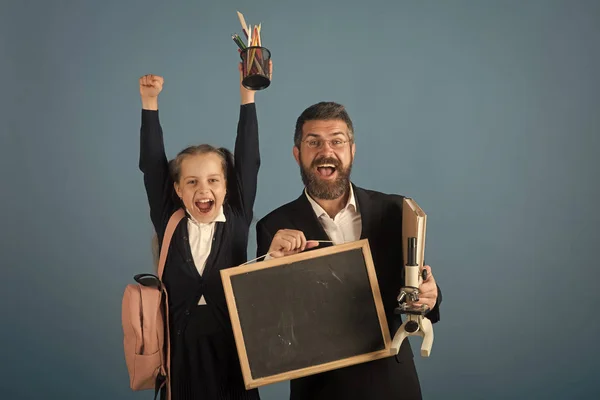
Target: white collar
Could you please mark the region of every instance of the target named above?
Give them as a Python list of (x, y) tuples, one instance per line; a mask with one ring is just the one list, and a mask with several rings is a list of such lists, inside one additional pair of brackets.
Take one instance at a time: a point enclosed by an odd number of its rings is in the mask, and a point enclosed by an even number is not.
[[(328, 215), (324, 209), (309, 195), (306, 188), (305, 188), (304, 192), (314, 211), (317, 217), (320, 218), (323, 214)], [(354, 209), (354, 211), (358, 211), (357, 210), (356, 202), (353, 190), (352, 184), (350, 182), (350, 193), (346, 205), (340, 212), (345, 209), (349, 209), (351, 205)]]
[(221, 206), (219, 212), (219, 213), (216, 218), (212, 221), (208, 223), (202, 223), (196, 220), (189, 211), (189, 209), (187, 213), (191, 222), (200, 227), (202, 226), (206, 226), (212, 224), (216, 222), (226, 222), (226, 218), (224, 214), (224, 210), (223, 206)]

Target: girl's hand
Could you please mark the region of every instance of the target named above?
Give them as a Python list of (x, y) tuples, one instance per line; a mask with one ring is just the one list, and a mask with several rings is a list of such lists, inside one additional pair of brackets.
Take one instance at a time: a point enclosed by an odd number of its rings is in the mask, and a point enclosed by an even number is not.
[(144, 109), (154, 110), (158, 110), (158, 101), (157, 99), (159, 94), (162, 90), (164, 82), (164, 80), (162, 76), (148, 74), (143, 76), (139, 79), (140, 93), (142, 104)]
[[(240, 83), (241, 105), (245, 104), (254, 103), (255, 99), (255, 91), (250, 90), (245, 88), (242, 84), (243, 75), (242, 68), (242, 64), (241, 61), (238, 65), (238, 67), (240, 78)], [(272, 73), (273, 67), (272, 60), (269, 60), (269, 78), (272, 79)]]

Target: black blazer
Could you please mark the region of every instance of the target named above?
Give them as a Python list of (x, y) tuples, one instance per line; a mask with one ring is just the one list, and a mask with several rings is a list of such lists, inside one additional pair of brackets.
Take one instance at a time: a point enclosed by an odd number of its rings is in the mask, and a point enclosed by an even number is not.
[[(256, 108), (254, 103), (240, 106), (238, 129), (234, 151), (235, 165), (229, 165), (227, 173), (227, 193), (224, 208), (226, 222), (216, 222), (213, 244), (202, 277), (198, 272), (194, 263), (188, 238), (187, 215), (178, 225), (173, 235), (163, 274), (163, 279), (169, 295), (169, 311), (172, 345), (176, 346), (180, 335), (185, 328), (189, 316), (203, 294), (223, 327), (230, 328), (230, 322), (219, 270), (239, 265), (247, 261), (247, 247), (250, 225), (252, 221), (260, 160)], [(170, 216), (174, 211), (183, 206), (176, 194), (169, 173), (163, 138), (163, 133), (159, 118), (158, 111), (142, 110), (142, 117), (139, 167), (142, 172), (150, 209), (151, 220), (161, 243)]]
[[(315, 400), (336, 398), (353, 399), (389, 399), (420, 398), (420, 389), (413, 361), (413, 354), (408, 340), (404, 340), (397, 358), (392, 357), (296, 380), (291, 382), (291, 400)], [(392, 337), (402, 322), (401, 317), (393, 312), (398, 305), (397, 297), (403, 284), (403, 257), (401, 241), (402, 213), (402, 201), (404, 197), (400, 195), (392, 195), (363, 189), (353, 185), (358, 210), (361, 214), (362, 224), (361, 239), (368, 239), (380, 288), (384, 308), (389, 324)], [(304, 232), (307, 240), (330, 240), (320, 224), (304, 192), (297, 199), (278, 208), (267, 215), (257, 223), (257, 255), (261, 256), (267, 253), (273, 237), (279, 229), (295, 229)], [(439, 321), (442, 296), (438, 286), (438, 297), (436, 305), (427, 315), (433, 324)], [(321, 248), (332, 244), (322, 243), (316, 248)]]

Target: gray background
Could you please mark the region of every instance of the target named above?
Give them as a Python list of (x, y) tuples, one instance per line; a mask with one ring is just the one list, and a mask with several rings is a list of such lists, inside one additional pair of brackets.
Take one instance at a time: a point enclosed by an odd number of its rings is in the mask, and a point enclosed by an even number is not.
[[(150, 72), (166, 78), (160, 105), (169, 157), (188, 144), (205, 142), (232, 147), (238, 115), (237, 51), (229, 35), (240, 31), (235, 10), (243, 11), (249, 23), (263, 23), (263, 43), (272, 50), (275, 67), (273, 86), (257, 95), (262, 156), (256, 217), (300, 195), (301, 181), (291, 151), (294, 120), (305, 107), (322, 99), (345, 103), (356, 125), (357, 152), (353, 180), (363, 187), (413, 196), (429, 215), (426, 258), (445, 294), (441, 322), (435, 325), (435, 341), (430, 359), (415, 358), (426, 399), (558, 399), (597, 398), (598, 306), (597, 272), (599, 172), (600, 84), (600, 2), (596, 1), (253, 1), (105, 1), (4, 1), (0, 13), (1, 84), (0, 121), (2, 310), (0, 384), (6, 399), (149, 399), (152, 393), (131, 393), (123, 357), (120, 311), (122, 291), (134, 274), (151, 269), (151, 228), (138, 160), (140, 107), (137, 77)], [(262, 388), (263, 399), (286, 399), (287, 383)], [(249, 254), (255, 251), (253, 226)], [(417, 349), (421, 340), (410, 340)]]

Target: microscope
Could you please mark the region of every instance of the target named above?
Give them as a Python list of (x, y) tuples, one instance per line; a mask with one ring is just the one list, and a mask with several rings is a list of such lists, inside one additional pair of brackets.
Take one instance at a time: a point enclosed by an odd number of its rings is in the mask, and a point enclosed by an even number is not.
[(422, 282), (427, 279), (427, 271), (424, 269), (420, 271), (420, 266), (416, 263), (417, 247), (417, 237), (409, 237), (407, 249), (407, 263), (404, 268), (404, 276), (405, 284), (397, 298), (399, 305), (395, 310), (395, 314), (405, 314), (407, 317), (394, 336), (391, 347), (393, 354), (397, 355), (403, 340), (409, 336), (422, 336), (421, 357), (429, 357), (431, 350), (434, 335), (431, 321), (424, 315), (431, 310), (425, 305), (414, 305), (419, 299), (419, 287)]

